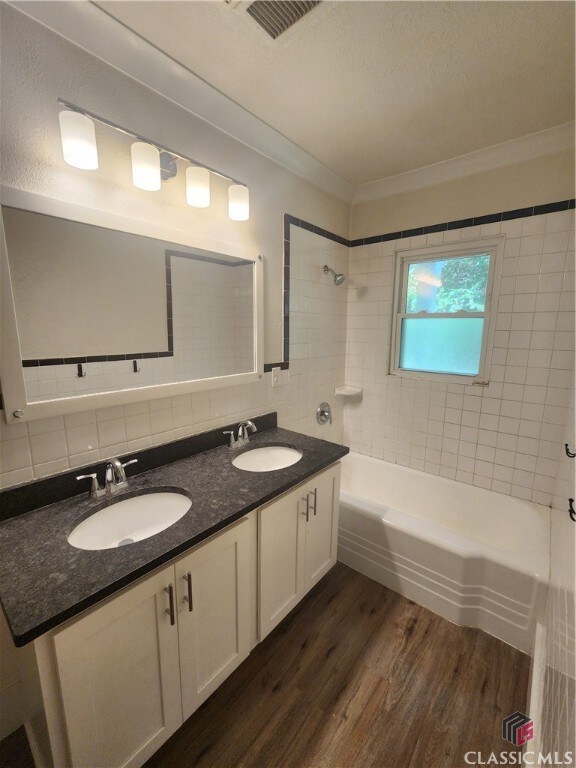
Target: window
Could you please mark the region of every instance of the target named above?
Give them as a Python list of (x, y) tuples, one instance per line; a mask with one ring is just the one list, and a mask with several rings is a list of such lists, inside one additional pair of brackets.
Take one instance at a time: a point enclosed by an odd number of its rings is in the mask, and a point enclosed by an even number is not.
[(499, 257), (499, 241), (480, 241), (454, 247), (441, 246), (415, 251), (397, 252), (396, 302), (393, 335), (391, 372), (397, 375), (422, 376), (480, 383), (488, 378), (488, 355), (490, 338), (493, 334), (491, 308), (494, 304), (493, 288), (495, 267)]

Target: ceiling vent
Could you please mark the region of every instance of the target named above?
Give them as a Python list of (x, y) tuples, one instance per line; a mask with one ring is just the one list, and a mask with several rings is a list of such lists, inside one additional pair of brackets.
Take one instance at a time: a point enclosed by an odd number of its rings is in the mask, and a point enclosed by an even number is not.
[(320, 0), (256, 0), (250, 4), (246, 10), (265, 31), (274, 39), (291, 27), (320, 2)]

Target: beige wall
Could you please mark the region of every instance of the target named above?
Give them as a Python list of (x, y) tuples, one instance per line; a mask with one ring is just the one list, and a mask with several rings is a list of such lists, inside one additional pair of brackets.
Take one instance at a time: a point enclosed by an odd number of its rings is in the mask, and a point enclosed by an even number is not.
[(568, 150), (444, 183), (352, 206), (350, 226), (350, 238), (354, 239), (473, 217), (574, 198), (574, 151)]
[[(274, 363), (282, 358), (282, 302), (283, 216), (286, 212), (344, 236), (347, 236), (349, 205), (334, 198), (107, 65), (8, 6), (2, 6), (2, 59), (1, 92), (3, 104), (1, 123), (2, 184), (86, 206), (168, 226), (250, 248), (264, 255), (265, 307), (265, 361)], [(130, 164), (130, 141), (102, 126), (97, 127), (100, 167), (97, 171), (80, 171), (63, 163), (58, 122), (58, 98), (63, 98), (246, 183), (250, 188), (251, 216), (248, 222), (232, 222), (227, 217), (225, 184), (215, 179), (213, 187), (214, 204), (204, 211), (185, 204), (183, 173), (156, 192), (144, 192), (132, 186)]]
[(167, 349), (165, 267), (165, 251), (171, 244), (156, 240), (10, 208), (3, 208), (3, 217), (17, 317), (20, 346), (23, 359), (72, 357), (76, 356), (124, 354), (128, 352), (155, 352)]

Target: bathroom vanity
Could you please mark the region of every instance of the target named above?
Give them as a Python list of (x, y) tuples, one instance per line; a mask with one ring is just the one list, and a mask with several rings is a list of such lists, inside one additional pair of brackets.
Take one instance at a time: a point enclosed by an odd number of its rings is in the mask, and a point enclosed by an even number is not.
[[(26, 728), (37, 766), (80, 767), (140, 766), (159, 748), (331, 568), (336, 560), (337, 524), (340, 468), (338, 462), (348, 448), (273, 427), (256, 433), (245, 446), (232, 450), (222, 445), (133, 476), (119, 499), (171, 488), (189, 496), (192, 508), (168, 529), (134, 544), (94, 551), (73, 548), (66, 540), (72, 529), (102, 505), (101, 501), (78, 495), (8, 520), (2, 526), (0, 594), (19, 654), (25, 701)], [(247, 472), (231, 464), (238, 455), (260, 448), (281, 446), (299, 451), (303, 457), (291, 466), (271, 471)]]

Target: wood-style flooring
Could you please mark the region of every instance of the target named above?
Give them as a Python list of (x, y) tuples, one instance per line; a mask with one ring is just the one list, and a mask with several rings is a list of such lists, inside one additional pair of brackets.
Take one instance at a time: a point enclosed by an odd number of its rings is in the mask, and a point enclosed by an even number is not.
[(501, 719), (516, 710), (525, 711), (530, 658), (479, 630), (458, 627), (339, 563), (303, 602), (148, 762), (145, 768), (245, 768), (461, 768), (466, 751), (498, 752), (512, 747), (501, 739)]
[(516, 710), (525, 711), (530, 658), (479, 630), (456, 626), (339, 563), (279, 627), (255, 649), (247, 660), (145, 765), (150, 768), (465, 768), (464, 752), (501, 752), (515, 749), (501, 738), (501, 719)]

